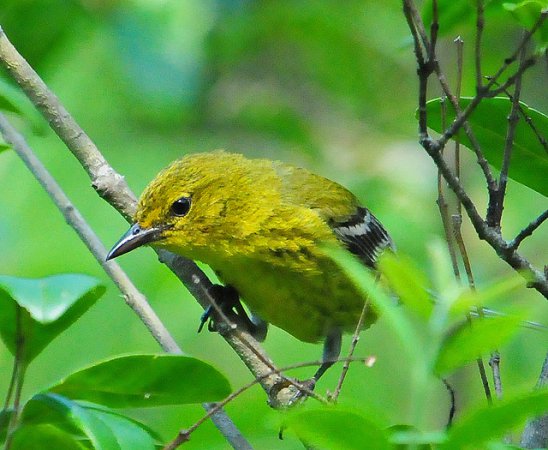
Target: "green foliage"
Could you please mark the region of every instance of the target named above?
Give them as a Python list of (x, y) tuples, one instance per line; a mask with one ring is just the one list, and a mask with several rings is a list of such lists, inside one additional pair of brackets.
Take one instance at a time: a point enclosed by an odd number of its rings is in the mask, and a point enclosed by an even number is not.
[[(515, 180), (548, 197), (548, 180), (546, 176), (548, 172), (548, 156), (538, 136), (548, 136), (548, 117), (520, 101), (521, 110), (520, 119), (516, 127), (509, 176)], [(468, 120), (481, 147), (483, 153), (490, 164), (499, 170), (502, 164), (509, 115), (512, 103), (509, 98), (499, 98), (486, 98), (478, 105)], [(430, 100), (427, 104), (428, 126), (439, 133), (444, 131), (442, 124), (449, 125), (455, 118), (455, 112), (449, 102), (444, 102), (443, 108), (441, 98)], [(458, 140), (470, 149), (472, 145), (462, 130), (454, 139)], [(460, 98), (459, 107), (464, 110), (470, 102), (472, 98)], [(530, 118), (534, 128), (525, 122), (524, 117)]]
[(465, 322), (459, 325), (456, 329), (452, 330), (445, 336), (438, 353), (435, 364), (435, 372), (441, 376), (446, 375), (467, 363), (476, 359), (480, 356), (485, 354), (498, 348), (513, 336), (516, 332), (521, 322), (520, 317), (511, 316), (503, 317), (495, 317), (476, 320), (471, 324)]
[[(0, 111), (4, 111), (22, 116), (32, 127), (33, 131), (36, 133), (42, 133), (45, 128), (44, 122), (40, 115), (24, 94), (5, 80), (0, 77)], [(0, 152), (2, 149), (2, 144), (0, 141)]]
[(531, 392), (523, 396), (518, 396), (511, 399), (507, 399), (490, 408), (480, 408), (459, 421), (448, 433), (448, 441), (440, 447), (444, 450), (458, 450), (467, 446), (471, 448), (478, 448), (488, 440), (499, 437), (509, 430), (523, 423), (529, 417), (545, 413), (548, 408), (548, 389), (535, 392)]
[[(475, 304), (524, 307), (539, 304), (533, 320), (546, 322), (545, 307), (519, 277), (509, 277), (503, 264), (495, 264), (481, 242), (467, 241), (478, 286), (477, 295), (455, 288), (451, 267), (443, 257), (428, 265), (427, 245), (441, 230), (433, 199), (436, 194), (428, 163), (409, 148), (415, 148), (416, 66), (411, 47), (401, 48), (402, 41), (412, 42), (398, 3), (367, 0), (300, 2), (169, 0), (159, 2), (35, 0), (5, 0), (0, 11), (0, 23), (10, 39), (79, 121), (137, 193), (166, 163), (187, 153), (223, 148), (253, 156), (265, 156), (306, 166), (348, 186), (387, 225), (400, 250), (413, 256), (412, 268), (405, 263), (400, 276), (410, 284), (397, 283), (398, 270), (383, 269), (403, 305), (379, 288), (379, 309), (386, 310), (377, 323), (363, 334), (356, 354), (374, 354), (377, 362), (371, 369), (352, 365), (339, 402), (351, 402), (355, 409), (342, 410), (379, 428), (396, 448), (436, 447), (448, 438), (444, 430), (447, 395), (441, 383), (431, 376), (442, 342), (463, 321), (463, 314)], [(12, 151), (0, 156), (0, 239), (3, 245), (0, 272), (30, 276), (74, 270), (105, 278), (98, 264), (78, 246), (75, 237)], [(154, 352), (156, 344), (120, 299), (116, 290), (110, 287), (107, 297), (36, 359), (26, 377), (24, 398), (67, 374), (66, 366), (86, 365), (121, 352)], [(237, 387), (250, 377), (244, 366), (214, 334), (194, 333), (200, 310), (168, 272), (147, 252), (127, 257), (122, 263), (186, 351), (202, 360), (213, 361)], [(38, 137), (28, 132), (24, 134), (105, 242), (114, 239), (125, 225), (88, 187), (80, 168), (63, 153), (62, 145), (50, 134)], [(460, 34), (465, 42), (462, 94), (474, 95), (473, 53), (475, 1), (438, 0), (440, 19), (438, 55), (452, 87), (456, 70), (454, 37)], [(519, 17), (532, 8), (519, 3), (514, 15), (501, 7), (503, 1), (487, 0), (481, 62), (485, 74), (492, 74), (514, 50), (523, 25), (529, 28), (535, 18)], [(290, 432), (281, 443), (277, 438), (278, 414), (266, 406), (264, 393), (255, 387), (228, 406), (229, 415), (257, 448), (301, 448)], [(512, 401), (514, 385), (532, 386), (538, 375), (538, 359), (546, 353), (545, 336), (519, 328), (502, 351), (505, 397)], [(93, 447), (85, 432), (43, 407), (44, 422), (27, 423), (15, 432), (13, 447), (31, 448), (40, 436), (58, 448)], [(136, 414), (168, 438), (203, 414), (199, 406), (151, 408), (144, 411), (115, 411), (119, 415)], [(541, 196), (518, 185), (511, 188), (505, 208), (504, 229), (509, 232), (521, 229), (543, 205)], [(303, 345), (272, 327), (265, 346), (278, 365), (317, 359), (321, 346)], [(474, 367), (458, 369), (458, 426), (481, 395)], [(543, 112), (548, 106), (541, 61), (525, 78), (522, 100)], [(226, 442), (208, 421), (183, 448), (226, 448)], [(483, 186), (464, 152), (462, 177), (475, 195)], [(19, 125), (34, 121), (10, 90), (0, 96), (21, 110), (11, 115)], [(10, 351), (0, 351), (0, 389), (9, 385)], [(523, 243), (534, 265), (545, 263), (541, 244)], [(336, 366), (317, 385), (318, 392), (332, 387), (338, 375)], [(10, 410), (0, 413), (0, 440), (4, 440)], [(375, 414), (363, 409), (367, 403), (388, 418), (379, 422)], [(67, 399), (90, 413), (98, 408), (74, 399)], [(531, 240), (547, 242), (544, 225)], [(431, 14), (431, 0), (425, 0), (422, 14)], [(485, 280), (506, 278), (493, 286)], [(349, 426), (336, 433), (353, 433)], [(185, 377), (177, 371), (167, 378)], [(527, 403), (513, 405), (527, 410)]]
[(17, 350), (18, 340), (22, 339), (24, 343), (24, 360), (26, 365), (33, 360), (53, 339), (66, 329), (90, 308), (105, 291), (105, 287), (99, 284), (97, 279), (85, 275), (71, 274), (64, 274), (38, 279), (27, 279), (4, 276), (0, 276), (0, 308), (3, 312), (0, 316), (0, 336), (11, 353), (15, 355)]
[(364, 448), (364, 442), (369, 448), (381, 450), (390, 448), (387, 433), (371, 420), (355, 412), (337, 408), (325, 408), (321, 409), (309, 409), (290, 415), (285, 424), (292, 431), (304, 442), (315, 447), (337, 450), (358, 450)]
[[(230, 394), (230, 387), (227, 379), (213, 367), (196, 359), (180, 355), (141, 355), (112, 358), (72, 374), (45, 392), (33, 396), (16, 415), (12, 409), (4, 409), (0, 416), (0, 441), (5, 440), (10, 449), (37, 449), (46, 441), (59, 450), (90, 448), (101, 450), (152, 450), (159, 439), (155, 433), (139, 422), (109, 408), (136, 408), (216, 401)], [(0, 332), (5, 343), (15, 357), (14, 368), (15, 395), (19, 396), (24, 380), (25, 368), (54, 338), (85, 313), (105, 291), (95, 278), (83, 275), (65, 274), (39, 279), (26, 279), (4, 276), (0, 278), (0, 300), (3, 313), (0, 317)], [(16, 397), (12, 404), (19, 405), (20, 398)]]
[(49, 448), (60, 450), (83, 450), (89, 448), (82, 442), (76, 439), (71, 435), (50, 424), (42, 424), (31, 426), (25, 426), (19, 429), (15, 432), (12, 447), (15, 450), (43, 450), (46, 442)]
[(28, 433), (24, 430), (28, 427), (32, 430), (41, 425), (52, 425), (61, 433), (71, 435), (73, 441), (88, 440), (94, 450), (128, 450), (132, 449), (145, 450), (154, 449), (155, 439), (146, 427), (132, 419), (127, 418), (107, 409), (89, 403), (74, 401), (68, 398), (55, 394), (39, 394), (32, 398), (25, 407), (18, 432)]
[(426, 289), (428, 282), (425, 274), (415, 267), (411, 260), (403, 257), (397, 257), (393, 254), (387, 253), (379, 260), (379, 269), (387, 279), (391, 287), (405, 305), (415, 312), (424, 319), (428, 320), (434, 308), (434, 304), (430, 295)]
[(74, 373), (59, 383), (51, 387), (48, 391), (76, 399), (85, 400), (116, 408), (135, 408), (218, 401), (230, 394), (230, 387), (227, 379), (213, 367), (197, 359), (178, 355), (154, 354), (156, 355), (134, 355), (115, 357)]
[[(392, 255), (384, 256), (378, 266), (396, 293), (401, 294), (404, 307), (396, 306), (383, 291), (381, 287), (356, 259), (343, 251), (329, 250), (332, 256), (394, 328), (394, 335), (400, 338), (408, 354), (410, 364), (409, 373), (415, 374), (413, 390), (417, 393), (423, 393), (428, 374), (447, 376), (479, 356), (499, 347), (517, 333), (523, 317), (514, 315), (473, 319), (471, 323), (462, 319), (455, 327), (450, 311), (460, 310), (462, 314), (463, 305), (469, 305), (472, 298), (482, 301), (495, 295), (502, 297), (516, 288), (516, 279), (500, 281), (487, 288), (485, 295), (465, 296), (463, 292), (455, 292), (452, 298), (443, 297), (434, 299), (424, 289), (425, 275), (404, 258), (399, 259)], [(438, 433), (433, 436), (414, 431), (398, 432), (392, 435), (395, 444), (425, 444), (429, 442), (443, 442), (443, 448), (454, 448), (473, 447), (497, 436), (523, 422), (525, 418), (544, 412), (546, 408), (546, 391), (509, 399), (493, 408), (486, 406), (471, 414), (470, 418), (459, 419), (448, 434)], [(351, 447), (353, 441), (359, 442), (359, 433), (354, 432), (355, 428), (380, 431), (368, 425), (360, 427), (338, 425), (345, 430), (334, 438), (331, 431), (311, 442), (345, 447), (336, 440), (333, 444), (328, 439), (343, 439)], [(314, 420), (303, 415), (304, 419), (296, 426), (299, 431), (313, 434), (314, 429), (325, 430), (329, 427), (314, 426)], [(420, 318), (418, 328), (407, 317), (406, 306)], [(417, 329), (427, 330), (427, 336), (422, 340)], [(481, 432), (476, 433), (475, 426), (482, 423)], [(519, 409), (519, 414), (511, 415), (512, 408)], [(420, 402), (420, 395), (415, 395), (415, 401)], [(302, 434), (308, 440), (312, 439), (308, 434)], [(323, 421), (330, 415), (323, 413)], [(427, 405), (414, 405), (419, 409)], [(349, 418), (340, 421), (350, 423)], [(457, 309), (451, 306), (458, 302)], [(345, 412), (337, 411), (343, 417)], [(337, 417), (332, 423), (339, 423)]]
[[(513, 17), (528, 30), (532, 29), (535, 24), (539, 21), (542, 11), (546, 11), (548, 8), (548, 2), (545, 0), (526, 0), (516, 3), (504, 3), (503, 7), (512, 14)], [(540, 27), (534, 37), (538, 43), (538, 47), (537, 51), (541, 53), (545, 51), (548, 44), (548, 23), (545, 19), (544, 22)]]

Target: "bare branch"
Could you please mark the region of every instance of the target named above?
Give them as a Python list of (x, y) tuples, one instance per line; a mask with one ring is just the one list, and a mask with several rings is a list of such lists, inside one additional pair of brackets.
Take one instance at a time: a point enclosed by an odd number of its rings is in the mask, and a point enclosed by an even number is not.
[(509, 243), (508, 247), (513, 250), (517, 250), (517, 249), (523, 240), (532, 235), (535, 230), (548, 218), (548, 210), (546, 210), (539, 215), (539, 216), (523, 229), (519, 232), (517, 236)]
[[(518, 75), (515, 79), (515, 88), (512, 103), (511, 111), (508, 117), (508, 124), (503, 155), (503, 159), (501, 167), (497, 197), (491, 216), (487, 215), (487, 221), (490, 226), (500, 229), (502, 216), (504, 207), (504, 200), (505, 196), (511, 157), (514, 143), (514, 138), (516, 129), (520, 116), (519, 114), (520, 106), (519, 102), (521, 94), (521, 84), (523, 71), (518, 70)], [(525, 59), (525, 49), (522, 49), (520, 56), (520, 69), (524, 67)]]
[[(238, 389), (221, 401), (213, 404), (213, 409), (188, 428), (180, 431), (174, 439), (164, 446), (163, 450), (173, 450), (177, 448), (182, 444), (189, 441), (192, 433), (211, 417), (212, 413), (226, 405), (258, 383), (260, 383), (261, 379), (254, 379)], [(322, 364), (322, 361), (313, 361), (309, 362), (303, 362), (284, 367), (280, 369), (275, 369), (271, 372), (264, 375), (264, 377), (268, 377), (272, 375), (279, 375), (284, 372), (303, 367), (318, 366)], [(373, 356), (359, 358), (349, 356), (342, 358), (338, 358), (335, 362), (344, 362), (345, 365), (354, 362), (360, 362), (365, 363), (368, 367), (372, 366), (371, 361), (375, 359)]]
[[(457, 117), (453, 123), (437, 141), (428, 136), (425, 100), (428, 72), (421, 72), (421, 62), (419, 62), (419, 142), (430, 156), (465, 209), (480, 239), (487, 241), (502, 259), (515, 269), (524, 273), (529, 282), (529, 286), (533, 287), (548, 299), (548, 282), (546, 274), (532, 266), (528, 260), (507, 245), (499, 231), (489, 227), (479, 214), (475, 205), (444, 160), (441, 151), (448, 139), (457, 133), (460, 128), (469, 129), (466, 119), (478, 105), (482, 99), (481, 95), (476, 95), (466, 109), (460, 114), (457, 99), (453, 96), (438, 63), (434, 60), (434, 69), (444, 92), (451, 101), (457, 112)], [(426, 35), (422, 21), (414, 4), (413, 0), (403, 0), (405, 14), (415, 39), (422, 39), (422, 44), (425, 48), (429, 48), (430, 44)], [(495, 193), (497, 185), (479, 147), (473, 146), (487, 180), (491, 204)], [(544, 15), (524, 37), (518, 47), (518, 53), (525, 46), (548, 13)], [(504, 70), (499, 70), (483, 89), (490, 89)], [(515, 59), (514, 54), (503, 63), (504, 69)], [(473, 134), (466, 132), (473, 145), (474, 141)]]
[(346, 359), (341, 372), (337, 385), (333, 394), (330, 398), (330, 401), (337, 402), (339, 396), (351, 362), (356, 347), (359, 341), (360, 335), (365, 317), (366, 314), (370, 306), (368, 300), (366, 300), (363, 307), (357, 324), (355, 330), (353, 334), (349, 352)]

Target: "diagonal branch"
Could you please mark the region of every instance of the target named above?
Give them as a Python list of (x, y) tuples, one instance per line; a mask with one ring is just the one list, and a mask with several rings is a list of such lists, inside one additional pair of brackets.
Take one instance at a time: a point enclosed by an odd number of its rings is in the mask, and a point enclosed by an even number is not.
[(509, 249), (517, 250), (517, 249), (523, 240), (532, 235), (535, 230), (548, 218), (548, 209), (540, 214), (537, 218), (530, 223), (516, 235), (516, 236), (509, 244)]
[[(459, 180), (450, 170), (442, 155), (442, 150), (449, 139), (456, 134), (461, 127), (466, 131), (470, 128), (467, 122), (469, 116), (486, 95), (479, 92), (464, 111), (459, 110), (458, 101), (451, 91), (436, 59), (426, 61), (422, 52), (421, 59), (417, 58), (419, 81), (419, 142), (433, 160), (452, 190), (454, 191), (470, 219), (479, 238), (488, 242), (491, 247), (495, 250), (499, 257), (516, 270), (521, 271), (524, 277), (528, 279), (530, 287), (534, 288), (548, 299), (548, 280), (546, 274), (534, 267), (526, 258), (521, 255), (504, 240), (499, 230), (489, 226), (478, 213), (476, 206), (464, 189)], [(433, 139), (427, 133), (426, 96), (427, 80), (431, 72), (423, 69), (432, 66), (434, 71), (443, 90), (452, 103), (458, 116), (438, 141)], [(424, 25), (413, 0), (403, 0), (404, 12), (415, 42), (415, 49), (420, 48), (429, 49), (431, 45), (426, 34)], [(548, 12), (538, 20), (533, 28), (525, 34), (516, 51), (511, 57), (506, 59), (501, 69), (490, 80), (482, 91), (486, 92), (496, 83), (498, 78), (504, 71), (517, 57), (548, 14)], [(490, 199), (489, 206), (493, 207), (497, 189), (497, 183), (493, 177), (479, 146), (471, 145), (475, 151), (487, 181)], [(473, 145), (475, 139), (472, 133), (467, 133)]]
[[(72, 227), (103, 269), (122, 293), (126, 302), (134, 311), (160, 345), (164, 351), (174, 354), (179, 354), (183, 353), (169, 332), (151, 307), (146, 298), (135, 286), (127, 275), (115, 261), (105, 262), (107, 250), (76, 207), (72, 203), (62, 189), (36, 156), (24, 139), (11, 125), (4, 115), (0, 113), (0, 132), (49, 195), (64, 217), (68, 224)], [(204, 408), (211, 413), (212, 419), (227, 440), (236, 449), (250, 450), (252, 448), (223, 410), (217, 408), (213, 411), (214, 405), (204, 404)]]

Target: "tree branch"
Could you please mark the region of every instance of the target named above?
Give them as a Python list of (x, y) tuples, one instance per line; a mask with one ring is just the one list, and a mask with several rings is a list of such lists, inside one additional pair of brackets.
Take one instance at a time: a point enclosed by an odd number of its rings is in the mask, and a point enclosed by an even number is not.
[(513, 250), (517, 250), (517, 249), (523, 240), (532, 235), (535, 230), (548, 218), (548, 209), (543, 211), (539, 216), (518, 233), (518, 235), (509, 243), (508, 247)]
[[(419, 79), (419, 142), (433, 160), (452, 190), (454, 191), (470, 219), (479, 238), (486, 241), (495, 250), (499, 257), (516, 270), (521, 271), (529, 282), (529, 286), (534, 288), (548, 299), (548, 280), (545, 274), (531, 265), (529, 261), (508, 245), (498, 230), (491, 227), (484, 221), (478, 212), (475, 205), (462, 186), (459, 179), (453, 174), (444, 160), (441, 151), (450, 137), (454, 136), (462, 126), (467, 131), (469, 127), (466, 119), (485, 96), (478, 93), (464, 111), (460, 113), (457, 99), (452, 94), (436, 59), (429, 61), (417, 58)], [(456, 119), (439, 140), (432, 139), (427, 133), (427, 120), (425, 104), (426, 94), (426, 79), (430, 73), (420, 70), (432, 63), (444, 92), (451, 101), (457, 113)], [(403, 0), (404, 10), (405, 15), (415, 41), (415, 48), (422, 46), (429, 50), (430, 44), (421, 19), (413, 0)], [(506, 68), (514, 61), (531, 37), (534, 32), (541, 25), (547, 14), (543, 13), (541, 18), (537, 21), (533, 29), (526, 33), (514, 54), (505, 60), (503, 65), (483, 89), (484, 92), (491, 88)], [(491, 207), (496, 193), (497, 184), (494, 179), (480, 149), (473, 145), (479, 162), (483, 169), (487, 180)], [(473, 134), (466, 132), (472, 143), (474, 143)], [(425, 114), (420, 114), (423, 109)]]
[[(64, 217), (68, 224), (72, 227), (103, 269), (122, 293), (127, 304), (131, 307), (163, 349), (167, 353), (179, 354), (183, 353), (169, 332), (151, 307), (146, 298), (134, 285), (127, 275), (115, 261), (105, 262), (107, 250), (76, 207), (71, 202), (62, 189), (36, 156), (24, 139), (11, 125), (4, 115), (0, 113), (0, 132), (7, 143), (9, 143), (54, 202)], [(212, 415), (212, 419), (228, 442), (236, 449), (250, 450), (250, 446), (223, 410), (217, 408)], [(204, 403), (205, 410), (210, 412), (213, 406)]]

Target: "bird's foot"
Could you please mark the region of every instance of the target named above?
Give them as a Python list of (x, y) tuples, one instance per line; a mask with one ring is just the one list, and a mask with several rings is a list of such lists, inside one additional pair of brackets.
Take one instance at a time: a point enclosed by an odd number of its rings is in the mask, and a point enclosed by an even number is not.
[(214, 284), (209, 289), (209, 293), (216, 305), (209, 305), (201, 316), (198, 331), (200, 333), (206, 324), (209, 332), (219, 332), (223, 333), (226, 329), (223, 324), (231, 328), (231, 324), (235, 324), (238, 327), (247, 331), (259, 341), (263, 341), (267, 332), (268, 324), (255, 316), (249, 318), (239, 299), (239, 295), (235, 288), (229, 285), (225, 286)]
[(290, 408), (305, 401), (308, 396), (312, 393), (316, 384), (316, 380), (313, 378), (301, 381), (295, 379), (293, 384), (290, 380), (283, 380), (275, 384), (271, 389), (269, 393), (269, 405), (276, 409), (283, 409)]

